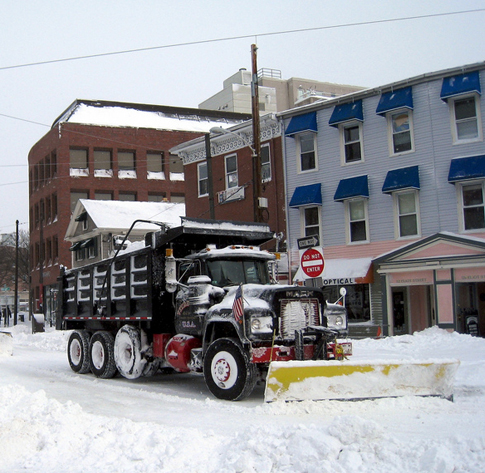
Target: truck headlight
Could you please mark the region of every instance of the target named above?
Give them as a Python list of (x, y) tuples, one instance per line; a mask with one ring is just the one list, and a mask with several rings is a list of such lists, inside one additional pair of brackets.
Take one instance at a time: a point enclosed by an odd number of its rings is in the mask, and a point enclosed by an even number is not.
[(255, 335), (266, 334), (271, 334), (273, 330), (272, 316), (252, 316), (250, 324), (251, 329), (251, 333)]

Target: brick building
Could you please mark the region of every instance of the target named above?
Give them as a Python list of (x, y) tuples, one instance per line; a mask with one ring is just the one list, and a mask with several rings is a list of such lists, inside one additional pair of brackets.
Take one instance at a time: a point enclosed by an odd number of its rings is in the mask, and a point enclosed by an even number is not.
[[(210, 172), (208, 168), (204, 136), (175, 147), (170, 150), (182, 158), (185, 170), (186, 188), (187, 207), (186, 211), (187, 217), (211, 218), (210, 199), (214, 199), (213, 216), (216, 220), (232, 220), (254, 222), (253, 178), (252, 122), (248, 121), (231, 127), (226, 133), (212, 131), (210, 135), (211, 157)], [(264, 247), (272, 251), (283, 248), (286, 230), (286, 224), (284, 208), (284, 184), (280, 125), (271, 113), (261, 118), (261, 197), (267, 199), (267, 206), (261, 210), (261, 219), (268, 224), (273, 232), (280, 234), (281, 241), (274, 240)]]
[(29, 154), (29, 185), (31, 272), (31, 296), (32, 310), (37, 311), (43, 305), (42, 309), (48, 316), (55, 306), (55, 286), (60, 264), (70, 268), (71, 262), (70, 243), (64, 240), (73, 209), (79, 199), (146, 201), (160, 201), (185, 202), (184, 170), (179, 158), (169, 153), (170, 148), (207, 132), (213, 126), (227, 127), (250, 117), (242, 114), (175, 107), (115, 102), (76, 100), (54, 122), (50, 131), (33, 146)]

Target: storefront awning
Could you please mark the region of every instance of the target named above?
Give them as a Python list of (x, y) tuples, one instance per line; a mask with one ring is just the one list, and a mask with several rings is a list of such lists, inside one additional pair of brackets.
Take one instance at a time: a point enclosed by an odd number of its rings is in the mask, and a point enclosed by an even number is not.
[(448, 178), (448, 182), (453, 183), (460, 181), (474, 179), (485, 178), (485, 155), (478, 156), (461, 158), (456, 158), (451, 160)]
[(362, 99), (357, 101), (343, 104), (335, 106), (329, 121), (329, 125), (333, 126), (337, 126), (341, 123), (353, 120), (363, 121), (363, 108)]
[(480, 80), (479, 71), (474, 71), (463, 74), (445, 78), (443, 80), (442, 87), (440, 95), (441, 99), (445, 101), (457, 95), (474, 92), (481, 94)]
[(78, 250), (81, 246), (82, 242), (75, 242), (69, 249), (70, 251), (74, 251)]
[(389, 92), (382, 94), (377, 107), (376, 112), (377, 114), (382, 115), (390, 111), (398, 109), (403, 108), (413, 109), (412, 87), (408, 87), (398, 90)]
[(340, 181), (334, 196), (334, 201), (341, 201), (352, 198), (359, 197), (369, 197), (368, 182), (368, 176), (366, 175), (350, 178), (340, 180)]
[(410, 167), (404, 168), (388, 171), (387, 175), (382, 188), (382, 193), (390, 193), (398, 190), (410, 188), (413, 189), (420, 189), (419, 172), (419, 166), (412, 166)]
[(323, 285), (334, 285), (357, 284), (367, 284), (373, 282), (372, 258), (359, 258), (355, 259), (326, 259), (324, 270), (322, 274)]
[(90, 238), (90, 239), (85, 240), (81, 243), (80, 248), (86, 248), (94, 245), (94, 238)]
[(289, 207), (298, 207), (308, 205), (322, 205), (321, 183), (297, 187), (294, 192), (290, 201)]
[(88, 215), (86, 211), (84, 211), (75, 218), (75, 221), (79, 222), (86, 221)]
[(317, 119), (316, 112), (309, 113), (292, 117), (288, 126), (285, 132), (285, 136), (292, 136), (298, 133), (307, 132), (307, 131), (314, 132), (318, 132), (317, 123)]

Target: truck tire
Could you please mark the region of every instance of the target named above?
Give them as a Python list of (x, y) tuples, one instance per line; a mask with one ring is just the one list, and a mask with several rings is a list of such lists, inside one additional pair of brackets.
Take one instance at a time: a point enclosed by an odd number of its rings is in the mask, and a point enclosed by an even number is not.
[(228, 338), (222, 338), (214, 341), (210, 344), (205, 355), (204, 362), (204, 375), (206, 384), (213, 395), (219, 399), (236, 401), (241, 400), (248, 396), (252, 392), (257, 380), (257, 369), (255, 365), (249, 362), (249, 357), (240, 344), (236, 339)]
[(140, 330), (130, 325), (125, 325), (117, 332), (114, 345), (114, 355), (116, 366), (121, 375), (128, 379), (136, 379), (142, 376), (145, 367), (145, 363), (143, 363), (141, 351), (141, 335)]
[(89, 343), (90, 335), (86, 330), (82, 330), (78, 331), (73, 331), (70, 336), (67, 347), (67, 352), (69, 364), (72, 370), (77, 373), (82, 374), (88, 373), (90, 369)]
[(111, 333), (103, 331), (98, 331), (93, 334), (91, 338), (89, 347), (90, 359), (90, 365), (92, 373), (97, 377), (106, 379), (114, 377), (117, 371), (116, 365), (114, 359), (114, 338)]

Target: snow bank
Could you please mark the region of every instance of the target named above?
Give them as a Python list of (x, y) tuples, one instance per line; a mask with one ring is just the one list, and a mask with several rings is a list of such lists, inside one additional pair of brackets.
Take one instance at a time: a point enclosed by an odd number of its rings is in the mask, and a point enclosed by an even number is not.
[[(329, 401), (277, 402), (266, 404), (257, 396), (238, 403), (218, 401), (192, 389), (190, 377), (181, 375), (168, 385), (164, 380), (140, 383), (120, 379), (98, 380), (91, 375), (79, 376), (69, 371), (64, 353), (68, 332), (57, 332), (48, 327), (45, 333), (32, 334), (27, 324), (11, 328), (16, 349), (13, 357), (0, 357), (0, 471), (102, 472), (170, 472), (182, 470), (193, 472), (216, 473), (330, 472), (341, 473), (446, 473), (459, 472), (482, 473), (485, 465), (485, 370), (485, 340), (432, 328), (413, 335), (374, 340), (354, 340), (354, 359), (439, 359), (458, 358), (461, 363), (457, 373), (458, 392), (453, 403), (439, 398), (406, 397), (354, 402)], [(41, 389), (29, 390), (33, 371), (40, 372)], [(66, 363), (64, 372), (56, 365), (42, 366), (51, 357)], [(55, 395), (60, 393), (69, 401), (59, 402)], [(25, 366), (31, 366), (24, 376), (20, 371)]]

